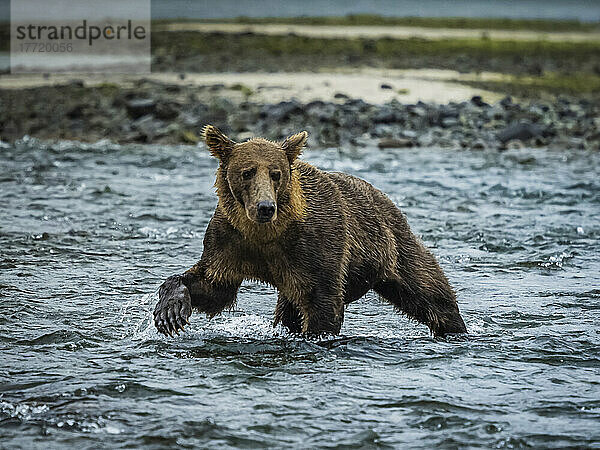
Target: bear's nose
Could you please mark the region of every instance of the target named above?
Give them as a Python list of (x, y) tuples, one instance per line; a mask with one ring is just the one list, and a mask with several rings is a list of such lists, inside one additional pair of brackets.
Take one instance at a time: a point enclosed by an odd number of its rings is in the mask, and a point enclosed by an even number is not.
[(275, 212), (275, 203), (271, 201), (260, 201), (257, 205), (257, 213), (258, 219), (263, 221), (267, 221), (272, 218)]

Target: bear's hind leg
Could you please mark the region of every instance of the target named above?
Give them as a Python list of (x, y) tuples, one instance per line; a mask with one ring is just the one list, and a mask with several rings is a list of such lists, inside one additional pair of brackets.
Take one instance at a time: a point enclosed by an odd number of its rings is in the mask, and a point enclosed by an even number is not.
[(439, 282), (432, 284), (431, 277), (424, 283), (416, 278), (405, 280), (399, 277), (383, 280), (375, 284), (374, 291), (387, 300), (408, 317), (428, 326), (435, 336), (443, 336), (449, 334), (467, 332), (464, 322), (460, 314), (454, 293), (448, 283)]
[(275, 311), (275, 315), (274, 326), (280, 323), (287, 328), (291, 333), (298, 334), (302, 332), (302, 317), (300, 312), (294, 304), (280, 293), (278, 299)]

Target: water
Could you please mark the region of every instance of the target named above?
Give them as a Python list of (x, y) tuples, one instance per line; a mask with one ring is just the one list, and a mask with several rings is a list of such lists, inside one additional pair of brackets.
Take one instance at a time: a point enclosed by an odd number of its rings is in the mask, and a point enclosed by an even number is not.
[(192, 265), (202, 252), (201, 238), (215, 204), (212, 186), (215, 163), (204, 150), (191, 147), (91, 145), (68, 143), (46, 146), (32, 139), (0, 147), (0, 355), (0, 441), (3, 448), (105, 447), (164, 448), (200, 446), (205, 448), (262, 447), (385, 447), (430, 448), (434, 446), (535, 447), (600, 446), (600, 260), (600, 182), (597, 175), (600, 154), (570, 150), (460, 151), (433, 149), (382, 151), (376, 149), (307, 151), (305, 158), (321, 167), (346, 171), (361, 176), (386, 191), (405, 211), (414, 230), (433, 248), (458, 293), (461, 309), (470, 333), (468, 339), (433, 340), (425, 327), (411, 323), (371, 295), (348, 307), (341, 337), (310, 341), (288, 336), (285, 330), (270, 328), (276, 296), (271, 287), (243, 284), (237, 309), (211, 321), (194, 314), (190, 331), (172, 340), (156, 334), (150, 319), (161, 280)]
[(342, 0), (307, 0), (301, 1), (257, 0), (242, 2), (238, 0), (222, 0), (218, 2), (203, 0), (151, 0), (153, 18), (219, 18), (245, 16), (252, 17), (338, 16), (365, 13), (387, 16), (458, 17), (496, 17), (552, 19), (574, 19), (584, 21), (600, 21), (600, 5), (597, 0), (546, 0), (542, 3), (538, 0), (429, 0), (425, 2), (421, 0), (355, 0), (350, 2)]
[[(379, 0), (375, 2), (370, 0), (306, 0), (302, 1), (256, 0), (249, 1), (231, 0), (210, 1), (206, 0), (150, 0), (153, 19), (178, 18), (204, 19), (209, 18), (228, 18), (241, 16), (256, 17), (336, 16), (364, 13), (403, 17), (408, 16), (437, 17), (496, 17), (552, 19), (573, 19), (585, 21), (600, 21), (600, 3), (596, 0), (518, 0), (427, 0)], [(10, 16), (9, 0), (0, 0), (0, 20), (8, 21)], [(137, 3), (133, 3), (131, 14), (136, 14)]]

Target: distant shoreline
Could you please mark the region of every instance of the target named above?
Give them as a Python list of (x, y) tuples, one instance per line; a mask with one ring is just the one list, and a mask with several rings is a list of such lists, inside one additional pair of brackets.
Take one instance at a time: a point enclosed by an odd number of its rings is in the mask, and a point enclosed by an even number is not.
[(351, 27), (355, 26), (396, 27), (445, 29), (458, 29), (469, 30), (473, 29), (488, 30), (510, 30), (548, 32), (552, 33), (561, 32), (600, 32), (600, 21), (583, 22), (579, 20), (567, 19), (538, 19), (488, 18), (458, 17), (393, 17), (371, 14), (351, 14), (344, 16), (330, 16), (268, 17), (246, 17), (202, 19), (185, 17), (153, 20), (153, 25), (157, 25), (180, 22), (186, 23), (254, 25), (335, 26)]
[(499, 40), (534, 41), (544, 40), (555, 42), (579, 42), (600, 41), (600, 29), (570, 30), (551, 31), (544, 29), (540, 30), (510, 29), (438, 27), (421, 26), (381, 25), (356, 25), (284, 23), (243, 23), (187, 21), (173, 21), (154, 25), (154, 31), (171, 31), (175, 32), (190, 31), (209, 33), (221, 32), (226, 33), (249, 33), (273, 35), (282, 35), (291, 34), (319, 38), (377, 38), (438, 40), (445, 39), (466, 39), (479, 38)]
[[(355, 96), (361, 89), (339, 92), (322, 100), (298, 100), (293, 96), (304, 89), (301, 84), (291, 90), (275, 85), (256, 86), (258, 93), (254, 94), (251, 87), (241, 84), (222, 84), (227, 78), (218, 73), (212, 84), (207, 78), (194, 85), (193, 79), (176, 81), (176, 74), (158, 74), (160, 79), (132, 78), (118, 85), (108, 80), (97, 84), (75, 79), (61, 84), (0, 90), (0, 140), (10, 142), (29, 136), (44, 140), (60, 139), (93, 142), (104, 139), (119, 143), (195, 144), (199, 143), (202, 127), (208, 123), (213, 124), (240, 141), (258, 135), (278, 141), (295, 130), (305, 129), (310, 133), (309, 145), (320, 148), (341, 146), (393, 148), (440, 147), (455, 149), (494, 149), (516, 146), (599, 150), (600, 142), (596, 119), (600, 114), (600, 105), (591, 101), (565, 98), (541, 101), (514, 101), (508, 97), (499, 101), (475, 95), (469, 99), (444, 102), (440, 94), (440, 101), (410, 102), (402, 100), (400, 94), (385, 103), (373, 104)], [(393, 85), (381, 85), (377, 88), (383, 92), (392, 92), (403, 84), (398, 78)], [(227, 81), (244, 80), (234, 73)], [(365, 80), (350, 80), (350, 85), (358, 85)], [(424, 89), (437, 83), (423, 81)], [(281, 83), (287, 74), (279, 74)], [(317, 74), (303, 74), (311, 78)]]
[[(29, 135), (43, 139), (110, 140), (118, 142), (169, 143), (197, 143), (202, 125), (211, 122), (241, 138), (256, 134), (278, 139), (296, 127), (308, 127), (314, 144), (321, 146), (376, 144), (385, 147), (448, 146), (452, 148), (497, 148), (509, 144), (511, 132), (527, 145), (598, 149), (600, 141), (597, 118), (600, 114), (600, 33), (594, 25), (575, 22), (535, 21), (537, 31), (521, 29), (531, 21), (512, 21), (489, 19), (451, 19), (445, 28), (427, 27), (443, 19), (386, 19), (387, 26), (369, 26), (372, 16), (342, 18), (302, 18), (290, 26), (288, 18), (264, 24), (258, 19), (234, 19), (228, 23), (157, 21), (152, 34), (152, 73), (146, 76), (69, 74), (21, 75), (0, 74), (0, 139), (13, 140)], [(421, 28), (393, 26), (401, 21), (420, 24)], [(483, 23), (496, 24), (501, 30), (482, 30)], [(554, 23), (557, 32), (546, 31)], [(514, 99), (499, 101), (508, 94)]]

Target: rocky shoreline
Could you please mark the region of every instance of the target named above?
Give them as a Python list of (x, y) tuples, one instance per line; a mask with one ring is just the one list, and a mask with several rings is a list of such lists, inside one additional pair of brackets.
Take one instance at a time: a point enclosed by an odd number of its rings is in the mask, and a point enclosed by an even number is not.
[(382, 148), (437, 147), (460, 149), (504, 148), (517, 146), (600, 150), (600, 104), (590, 100), (564, 97), (551, 101), (514, 102), (509, 96), (494, 104), (487, 104), (478, 96), (469, 101), (439, 105), (427, 103), (405, 104), (395, 101), (376, 106), (338, 93), (334, 102), (316, 101), (302, 103), (294, 100), (270, 104), (249, 101), (241, 95), (231, 96), (231, 87), (216, 85), (197, 87), (140, 80), (131, 87), (109, 84), (86, 86), (81, 80), (61, 85), (14, 90), (0, 89), (0, 140), (13, 141), (27, 135), (42, 139), (70, 139), (90, 142), (105, 139), (120, 143), (198, 143), (202, 126), (208, 123), (214, 124), (236, 139), (241, 140), (257, 135), (277, 140), (300, 130), (307, 130), (310, 134), (309, 145), (314, 147), (355, 146), (378, 146)]

